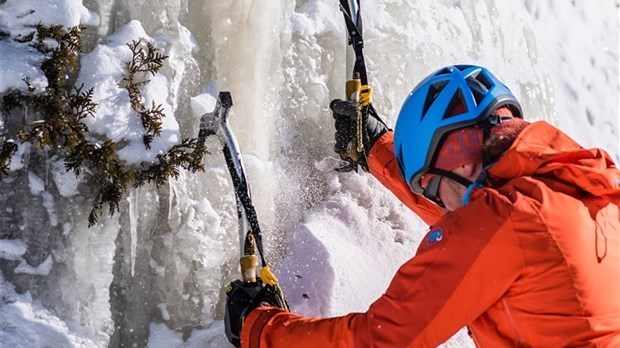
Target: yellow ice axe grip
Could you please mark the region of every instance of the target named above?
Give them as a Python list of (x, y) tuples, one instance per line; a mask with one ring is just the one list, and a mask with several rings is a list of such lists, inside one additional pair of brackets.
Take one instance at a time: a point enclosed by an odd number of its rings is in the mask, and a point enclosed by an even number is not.
[(368, 85), (361, 85), (361, 80), (359, 79), (347, 80), (345, 86), (345, 91), (348, 101), (355, 101), (365, 107), (369, 106), (372, 101), (372, 88)]
[(278, 281), (276, 277), (272, 272), (269, 267), (270, 266), (263, 266), (260, 272), (260, 277), (262, 280), (264, 284), (268, 284), (274, 286), (278, 285)]
[(360, 90), (359, 99), (360, 104), (364, 107), (365, 107), (369, 106), (372, 101), (371, 99), (372, 97), (372, 91), (371, 87), (368, 86), (370, 85), (363, 85)]

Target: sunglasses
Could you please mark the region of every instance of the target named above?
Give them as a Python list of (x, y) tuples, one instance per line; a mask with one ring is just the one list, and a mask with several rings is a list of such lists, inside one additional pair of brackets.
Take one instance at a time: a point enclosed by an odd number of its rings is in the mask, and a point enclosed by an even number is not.
[(441, 175), (433, 175), (429, 180), (427, 184), (423, 189), (422, 193), (424, 197), (430, 200), (439, 206), (445, 209), (445, 206), (441, 200), (439, 196), (439, 187), (442, 177)]

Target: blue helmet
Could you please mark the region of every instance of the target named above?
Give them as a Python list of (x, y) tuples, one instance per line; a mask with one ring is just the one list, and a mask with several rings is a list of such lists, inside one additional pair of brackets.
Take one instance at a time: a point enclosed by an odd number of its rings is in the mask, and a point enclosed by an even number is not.
[[(443, 68), (433, 73), (415, 87), (404, 102), (397, 120), (394, 132), (394, 143), (395, 153), (401, 173), (413, 192), (422, 193), (420, 178), (431, 169), (443, 137), (449, 132), (459, 128), (476, 125), (487, 119), (499, 107), (506, 106), (510, 108), (514, 116), (522, 118), (521, 106), (509, 89), (485, 68), (471, 65), (457, 65)], [(461, 112), (454, 113), (455, 106), (460, 103), (463, 108)]]

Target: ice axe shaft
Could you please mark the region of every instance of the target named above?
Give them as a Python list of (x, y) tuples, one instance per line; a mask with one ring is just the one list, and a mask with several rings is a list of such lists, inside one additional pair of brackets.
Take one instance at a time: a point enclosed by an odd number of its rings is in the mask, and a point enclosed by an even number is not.
[(220, 92), (214, 111), (203, 115), (200, 122), (199, 145), (203, 145), (209, 135), (217, 135), (222, 146), (224, 155), (234, 186), (237, 205), (240, 252), (241, 277), (244, 282), (256, 282), (258, 262), (256, 254), (256, 238), (255, 233), (258, 228), (257, 220), (253, 224), (252, 217), (255, 221), (255, 212), (251, 200), (251, 194), (246, 177), (240, 149), (236, 139), (227, 121), (229, 112), (233, 104), (230, 92)]
[[(357, 29), (359, 22), (359, 14), (360, 10), (358, 4), (356, 0), (340, 0), (341, 11), (349, 14), (352, 23)], [(353, 72), (356, 62), (356, 53), (353, 48), (352, 44), (348, 44), (346, 50), (346, 72)], [(350, 75), (354, 79), (358, 79), (361, 77), (357, 76)], [(350, 42), (352, 38), (347, 34), (347, 38)], [(347, 98), (351, 94), (347, 93)]]
[(365, 132), (364, 125), (364, 121), (368, 115), (368, 109), (370, 102), (370, 89), (368, 86), (368, 82), (363, 52), (362, 20), (361, 15), (360, 0), (340, 0), (340, 10), (342, 11), (347, 29), (348, 44), (346, 50), (346, 71), (348, 75), (351, 71), (350, 79), (346, 81), (345, 88), (346, 99), (355, 102), (357, 108), (357, 112), (355, 122), (354, 136), (349, 141), (346, 152), (340, 153), (341, 158), (348, 163), (344, 166), (335, 170), (342, 172), (356, 170), (360, 165), (364, 170), (368, 171), (364, 139)]

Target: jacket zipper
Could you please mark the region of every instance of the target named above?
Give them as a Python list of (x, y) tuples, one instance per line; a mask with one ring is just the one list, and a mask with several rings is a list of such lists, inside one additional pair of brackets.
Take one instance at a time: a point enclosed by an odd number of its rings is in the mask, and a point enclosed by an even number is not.
[(476, 338), (474, 333), (473, 332), (470, 327), (467, 327), (468, 334), (473, 341), (476, 347), (480, 348), (481, 346)]
[(505, 298), (501, 300), (504, 308), (504, 313), (508, 322), (511, 326), (517, 335), (519, 346), (525, 346), (525, 340), (514, 319), (511, 313), (506, 300)]

